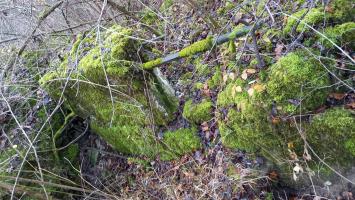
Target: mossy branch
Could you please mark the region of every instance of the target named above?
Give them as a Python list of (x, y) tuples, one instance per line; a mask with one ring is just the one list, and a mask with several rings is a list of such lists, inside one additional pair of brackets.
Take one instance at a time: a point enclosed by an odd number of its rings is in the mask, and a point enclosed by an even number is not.
[(222, 35), (218, 36), (214, 38), (210, 36), (203, 40), (201, 40), (190, 45), (186, 47), (178, 52), (170, 54), (164, 57), (153, 60), (142, 64), (142, 68), (146, 70), (150, 70), (161, 65), (172, 61), (181, 58), (190, 56), (207, 51), (211, 49), (216, 45), (219, 45), (232, 40), (235, 40), (236, 38), (244, 36), (250, 32), (253, 27), (251, 26), (245, 26), (241, 28), (239, 27), (235, 28), (232, 32)]
[(53, 149), (56, 160), (57, 161), (59, 162), (60, 159), (59, 158), (58, 150), (56, 146), (56, 143), (58, 139), (61, 135), (62, 133), (65, 129), (70, 120), (76, 116), (77, 115), (73, 112), (72, 112), (66, 116), (64, 120), (64, 122), (61, 127), (57, 130), (53, 137)]

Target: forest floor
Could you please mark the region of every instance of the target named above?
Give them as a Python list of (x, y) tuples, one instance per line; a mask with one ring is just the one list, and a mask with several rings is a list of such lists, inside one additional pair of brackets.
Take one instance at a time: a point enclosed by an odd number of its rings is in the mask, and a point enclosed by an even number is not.
[[(199, 123), (197, 130), (202, 143), (202, 148), (173, 161), (164, 161), (158, 157), (154, 160), (144, 157), (132, 157), (119, 153), (90, 129), (89, 120), (76, 117), (66, 124), (62, 136), (65, 142), (72, 141), (79, 146), (78, 166), (68, 161), (67, 166), (70, 170), (57, 172), (62, 177), (72, 177), (71, 170), (80, 177), (80, 187), (93, 189), (91, 191), (67, 192), (72, 199), (99, 199), (103, 196), (109, 199), (253, 199), (303, 199), (307, 200), (334, 199), (355, 200), (355, 186), (335, 176), (325, 180), (315, 175), (304, 183), (292, 180), (294, 173), (282, 173), (278, 167), (259, 154), (223, 147), (217, 121), (221, 114), (227, 119), (227, 109), (217, 113), (217, 98), (229, 79), (235, 80), (237, 76), (258, 77), (257, 73), (236, 68), (238, 62), (258, 70), (257, 50), (269, 65), (294, 49), (296, 45), (302, 46), (309, 35), (301, 33), (290, 38), (282, 38), (282, 27), (287, 19), (279, 14), (271, 13), (267, 18), (263, 14), (270, 12), (266, 5), (262, 16), (270, 20), (264, 23), (273, 27), (279, 32), (273, 33), (276, 37), (265, 37), (267, 30), (256, 31), (256, 36), (260, 43), (256, 44), (246, 38), (236, 41), (242, 48), (231, 54), (227, 44), (215, 50), (175, 61), (161, 66), (160, 70), (174, 89), (179, 102), (179, 106), (173, 121), (159, 131), (173, 130), (190, 127), (192, 123), (183, 117), (184, 104), (188, 100), (199, 102), (207, 97), (213, 104), (210, 120)], [(154, 55), (151, 59), (179, 50), (210, 35), (217, 35), (230, 31), (242, 22), (251, 22), (256, 21), (257, 5), (243, 7), (244, 1), (237, 5), (236, 1), (207, 1), (201, 6), (197, 6), (189, 1), (174, 3), (162, 12), (165, 16), (147, 14), (140, 17), (142, 21), (157, 30), (163, 30), (163, 40), (158, 39), (150, 46)], [(350, 110), (355, 110), (355, 92), (340, 92), (330, 94), (324, 104), (311, 114), (317, 114), (336, 106), (343, 106)], [(30, 92), (44, 100), (31, 105), (30, 112), (25, 114), (26, 119), (24, 129), (33, 130), (38, 129), (36, 113), (41, 107), (53, 103), (48, 94), (36, 89)], [(0, 154), (0, 168), (4, 171), (12, 171), (21, 165), (20, 156), (14, 156), (4, 161)], [(0, 135), (0, 151), (12, 146), (16, 150), (17, 143), (11, 143), (4, 131)], [(6, 115), (0, 115), (0, 124), (5, 124), (10, 121), (10, 115), (6, 108), (6, 102), (2, 102), (0, 111)], [(216, 66), (221, 67), (222, 84), (212, 86), (208, 83), (217, 72)], [(296, 1), (288, 4), (293, 11), (307, 7), (312, 4), (302, 1)], [(18, 79), (31, 79), (26, 70), (20, 70), (13, 74)], [(341, 69), (347, 57), (338, 53), (336, 66)], [(349, 179), (355, 181), (355, 167), (342, 174)], [(9, 127), (15, 136), (21, 135), (21, 130)], [(354, 59), (355, 55), (349, 47), (346, 51)], [(354, 72), (346, 72), (347, 77), (353, 78)], [(72, 184), (71, 180), (63, 180), (61, 184)], [(6, 162), (10, 163), (6, 169), (1, 167)], [(21, 105), (21, 100), (16, 100), (15, 106)], [(60, 53), (51, 57), (61, 57)], [(48, 64), (45, 58), (42, 63)], [(235, 7), (229, 7), (232, 3)], [(100, 191), (100, 195), (94, 192)]]

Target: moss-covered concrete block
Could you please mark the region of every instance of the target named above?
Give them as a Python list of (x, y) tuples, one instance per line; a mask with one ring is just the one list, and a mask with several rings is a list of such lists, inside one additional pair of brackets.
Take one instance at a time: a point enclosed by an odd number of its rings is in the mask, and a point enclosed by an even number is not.
[(321, 155), (326, 158), (326, 162), (332, 163), (336, 163), (345, 166), (350, 166), (354, 163), (355, 159), (355, 114), (351, 110), (347, 110), (342, 108), (332, 108), (321, 114), (316, 115), (311, 121), (311, 122), (306, 128), (306, 139), (309, 143), (311, 147), (315, 150), (317, 154)]
[(40, 83), (43, 88), (50, 93), (52, 97), (58, 99), (62, 97), (75, 113), (83, 118), (90, 117), (92, 129), (116, 149), (122, 153), (147, 156), (152, 158), (162, 151), (161, 145), (155, 136), (154, 127), (163, 126), (169, 122), (172, 118), (172, 114), (177, 108), (177, 101), (170, 95), (166, 95), (164, 88), (158, 80), (157, 75), (150, 72), (144, 72), (136, 61), (140, 59), (137, 53), (139, 41), (132, 39), (133, 31), (118, 26), (114, 26), (101, 33), (100, 41), (93, 35), (82, 36), (74, 43), (73, 48), (62, 64), (54, 71), (49, 72), (41, 78)]
[[(325, 113), (314, 115), (310, 121), (302, 120), (300, 125), (300, 120), (293, 120), (293, 116), (297, 118), (299, 113), (305, 113), (315, 111), (319, 106), (323, 106), (329, 92), (330, 81), (326, 70), (320, 65), (318, 60), (301, 51), (297, 51), (288, 54), (280, 59), (268, 69), (267, 76), (252, 84), (239, 78), (229, 83), (218, 93), (217, 102), (218, 113), (217, 117), (219, 130), (223, 146), (231, 148), (236, 148), (260, 154), (277, 164), (285, 173), (289, 173), (292, 167), (284, 162), (285, 159), (294, 162), (302, 157), (305, 151), (305, 139), (313, 150), (325, 160), (330, 166), (347, 167), (352, 165), (355, 149), (354, 112), (340, 108), (329, 109)], [(319, 160), (312, 155), (313, 160), (308, 162), (312, 170), (316, 170)]]
[(324, 104), (329, 91), (330, 81), (326, 69), (314, 58), (305, 52), (299, 51), (290, 53), (283, 57), (270, 67), (269, 72), (268, 80), (266, 84), (266, 90), (268, 95), (268, 99), (275, 102), (281, 114), (296, 114), (295, 112), (300, 110), (304, 111), (311, 111)]

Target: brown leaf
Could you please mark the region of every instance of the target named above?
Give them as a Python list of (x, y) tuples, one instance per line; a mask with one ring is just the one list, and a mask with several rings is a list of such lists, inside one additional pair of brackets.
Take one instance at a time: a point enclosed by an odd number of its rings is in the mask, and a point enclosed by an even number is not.
[(355, 102), (351, 102), (353, 103), (349, 103), (345, 105), (345, 108), (349, 109), (353, 109), (354, 111), (355, 107)]
[(207, 96), (211, 96), (211, 93), (207, 83), (206, 82), (203, 86), (202, 93), (203, 91), (203, 94)]
[(193, 178), (194, 176), (194, 174), (190, 172), (183, 172), (184, 175), (189, 179)]
[(320, 113), (324, 112), (327, 108), (328, 107), (324, 105), (318, 108), (317, 109), (315, 112), (316, 113)]
[(256, 69), (248, 68), (250, 69), (246, 69), (246, 73), (249, 74), (255, 74), (256, 73)]
[(333, 13), (334, 9), (330, 6), (328, 5), (326, 6), (325, 7), (325, 11), (329, 13)]
[(231, 80), (235, 80), (235, 73), (229, 73), (229, 77)]
[(279, 117), (272, 117), (272, 124), (277, 124), (281, 122), (279, 121), (281, 121)]
[(253, 88), (249, 88), (247, 92), (248, 92), (249, 96), (253, 96), (254, 92), (254, 89)]
[(205, 132), (209, 130), (209, 126), (207, 122), (203, 122), (201, 125), (202, 132), (203, 131)]
[(277, 43), (276, 47), (274, 51), (275, 51), (275, 59), (278, 60), (279, 60), (282, 55), (282, 51), (284, 47), (284, 45), (280, 43)]
[(253, 85), (253, 89), (257, 91), (257, 92), (261, 92), (265, 90), (265, 85), (259, 84), (258, 83)]
[(288, 18), (287, 16), (284, 16), (283, 20), (283, 24), (287, 24)]
[(303, 158), (308, 161), (312, 160), (311, 156), (308, 151), (306, 147), (304, 149)]
[(294, 143), (292, 142), (288, 142), (287, 144), (289, 149), (293, 149), (294, 147)]
[(337, 100), (341, 100), (348, 95), (344, 93), (332, 93), (328, 96)]
[(289, 153), (290, 160), (298, 160), (298, 156), (297, 155), (294, 151), (290, 151), (290, 155)]
[(248, 78), (248, 74), (246, 72), (242, 74), (241, 77), (244, 81), (245, 80)]
[(277, 171), (273, 170), (272, 171), (268, 173), (268, 175), (271, 180), (275, 180), (279, 179), (279, 175)]
[(235, 91), (239, 93), (243, 91), (241, 86), (236, 86), (235, 89)]
[(223, 82), (226, 83), (228, 79), (228, 74), (224, 72), (223, 75)]

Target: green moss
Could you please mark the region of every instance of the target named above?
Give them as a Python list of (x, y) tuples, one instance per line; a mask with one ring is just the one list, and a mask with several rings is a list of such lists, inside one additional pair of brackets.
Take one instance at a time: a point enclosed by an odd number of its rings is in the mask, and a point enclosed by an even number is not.
[[(313, 9), (309, 10), (302, 20), (298, 25), (296, 29), (297, 32), (300, 32), (304, 30), (308, 30), (308, 28), (304, 25), (307, 24), (310, 26), (312, 26), (323, 21), (326, 16), (322, 10), (318, 8), (311, 8)], [(308, 9), (303, 9), (293, 14), (292, 17), (288, 17), (286, 26), (285, 27), (284, 26), (283, 33), (286, 34), (290, 33), (293, 28), (298, 22), (299, 19), (306, 13)]]
[(236, 46), (234, 41), (233, 40), (229, 41), (228, 48), (228, 49), (230, 53), (235, 53), (236, 51)]
[(316, 152), (326, 158), (326, 162), (334, 164), (338, 163), (344, 166), (348, 166), (354, 164), (354, 156), (355, 148), (354, 144), (355, 128), (355, 121), (354, 114), (350, 110), (346, 110), (341, 108), (334, 108), (326, 111), (325, 113), (315, 116), (306, 130), (306, 134), (307, 140), (311, 146)]
[(179, 56), (182, 57), (187, 57), (195, 54), (198, 53), (204, 52), (208, 50), (212, 49), (213, 45), (213, 38), (212, 36), (208, 36), (206, 39), (196, 42), (178, 52)]
[(216, 70), (212, 77), (209, 79), (207, 83), (210, 89), (214, 89), (219, 86), (221, 86), (223, 82), (222, 77), (222, 73), (219, 67), (216, 67)]
[[(63, 90), (63, 98), (72, 111), (82, 118), (90, 118), (92, 130), (98, 134), (117, 150), (125, 154), (146, 156), (153, 159), (159, 152), (161, 148), (161, 143), (156, 140), (154, 130), (158, 126), (163, 126), (173, 117), (172, 113), (176, 111), (176, 102), (170, 98), (163, 89), (156, 77), (151, 72), (144, 72), (135, 64), (138, 59), (137, 51), (140, 42), (132, 39), (133, 30), (114, 26), (101, 33), (101, 43), (98, 43), (94, 35), (88, 35), (84, 38), (78, 38), (78, 40), (73, 46), (72, 55), (75, 51), (75, 58), (69, 55), (55, 71), (49, 72), (41, 78), (40, 83), (43, 88), (54, 98), (58, 99)], [(110, 88), (107, 87), (107, 81), (110, 81)], [(74, 71), (69, 71), (74, 68)]]
[[(157, 15), (154, 12), (153, 13), (151, 9), (146, 9), (142, 12), (142, 16), (141, 18), (142, 22), (148, 25), (154, 25), (158, 23), (156, 22), (160, 20), (159, 19)], [(168, 4), (167, 5), (168, 7)]]
[(145, 63), (143, 63), (143, 69), (148, 70), (152, 69), (162, 63), (162, 58), (159, 58), (151, 61), (149, 61)]
[(351, 46), (349, 47), (355, 48), (355, 43), (354, 45), (355, 37), (355, 23), (353, 22), (349, 22), (343, 24), (337, 25), (333, 27), (330, 27), (326, 28), (324, 34), (324, 35), (329, 38), (327, 39), (321, 36), (319, 36), (319, 41), (327, 48), (332, 48), (333, 44), (330, 43), (328, 39), (329, 39), (339, 46), (343, 46), (347, 44)]
[(346, 141), (345, 144), (345, 149), (346, 149), (350, 152), (352, 156), (355, 156), (355, 138), (353, 135), (353, 137)]
[(174, 1), (172, 0), (164, 0), (161, 6), (160, 7), (160, 11), (164, 12), (165, 11), (171, 7), (174, 3)]
[[(196, 150), (202, 147), (201, 144), (200, 139), (197, 135), (197, 131), (196, 128), (184, 128), (174, 131), (169, 131), (164, 133), (163, 141), (164, 145), (160, 150), (160, 158), (163, 160), (170, 160), (178, 158), (178, 157)], [(171, 150), (173, 151), (169, 151), (169, 149)]]
[(195, 82), (194, 88), (199, 90), (203, 88), (204, 86), (204, 84), (200, 82), (196, 83)]
[(325, 101), (328, 94), (328, 87), (330, 83), (326, 70), (321, 66), (317, 60), (309, 56), (304, 52), (296, 52), (290, 53), (278, 60), (278, 62), (271, 66), (269, 74), (269, 79), (266, 85), (266, 89), (270, 99), (276, 102), (277, 106), (281, 107), (280, 111), (287, 114), (294, 113), (300, 108), (300, 102), (302, 107), (302, 111), (311, 111), (322, 105)]
[(241, 24), (237, 26), (233, 29), (233, 30), (229, 35), (229, 37), (228, 35), (229, 40), (233, 40), (239, 36), (241, 35), (245, 35), (251, 30), (247, 28), (243, 25)]
[(212, 68), (209, 68), (208, 64), (204, 64), (202, 59), (198, 58), (195, 61), (194, 59), (193, 65), (194, 63), (195, 69), (196, 71), (199, 76), (206, 76), (210, 73), (211, 69)]
[(188, 85), (192, 82), (193, 74), (192, 72), (188, 72), (184, 74), (180, 77), (179, 81), (184, 85)]
[(79, 148), (78, 144), (71, 144), (67, 149), (66, 148), (64, 152), (62, 152), (61, 156), (64, 158), (68, 159), (70, 162), (74, 164), (77, 160), (77, 156), (79, 155)]
[(330, 4), (329, 5), (330, 10), (331, 10), (329, 14), (333, 19), (334, 21), (338, 22), (342, 23), (340, 22), (354, 21), (354, 17), (353, 12), (354, 14), (355, 10), (354, 6), (352, 6), (354, 2), (351, 0), (332, 0)]
[[(353, 15), (355, 10), (352, 5), (354, 1), (350, 0), (333, 0), (327, 5), (327, 9), (319, 7), (320, 8), (312, 8), (305, 16), (301, 22), (298, 26), (296, 30), (298, 32), (305, 30), (307, 31), (309, 29), (303, 24), (305, 23), (311, 26), (321, 23), (325, 21), (331, 21), (339, 23), (346, 22), (354, 20)], [(289, 34), (292, 29), (292, 27), (296, 24), (298, 20), (308, 9), (303, 9), (291, 15), (294, 17), (289, 17), (286, 25), (283, 31), (284, 34)]]
[[(271, 133), (271, 125), (268, 120), (267, 112), (265, 106), (261, 103), (257, 102), (254, 97), (249, 95), (246, 88), (247, 87), (245, 81), (238, 79), (234, 82), (228, 84), (224, 90), (218, 94), (217, 104), (221, 110), (228, 108), (227, 109), (228, 113), (226, 117), (227, 120), (221, 119), (219, 121), (219, 126), (222, 142), (225, 146), (233, 148), (238, 148), (250, 151), (255, 151), (259, 148), (260, 144), (269, 143), (266, 136)], [(254, 95), (257, 95), (257, 90)], [(242, 91), (239, 91), (241, 87)]]
[(217, 12), (219, 15), (223, 15), (229, 12), (234, 8), (235, 8), (235, 6), (233, 2), (229, 0), (227, 0), (225, 3), (225, 5), (218, 8)]
[(211, 101), (204, 99), (201, 103), (197, 104), (194, 104), (191, 99), (185, 103), (183, 111), (183, 117), (190, 121), (191, 122), (198, 124), (204, 122), (204, 121), (208, 121), (211, 119), (212, 115), (212, 113), (213, 105)]
[[(14, 181), (12, 180), (14, 179), (3, 177), (6, 176), (16, 176), (15, 171), (13, 170), (8, 170), (11, 169), (13, 167), (11, 163), (15, 158), (19, 156), (14, 148), (9, 147), (7, 148), (3, 148), (1, 149), (0, 158), (0, 175), (1, 181), (3, 184), (7, 184), (12, 185)], [(9, 199), (10, 197), (6, 195), (9, 195), (9, 191), (5, 190), (2, 188), (0, 188), (0, 198), (3, 199)]]
[(247, 84), (244, 80), (237, 78), (234, 82), (227, 84), (223, 91), (219, 92), (218, 96), (217, 97), (217, 105), (220, 106), (226, 106), (233, 105), (239, 103), (243, 100), (248, 98), (248, 92), (247, 94), (246, 84)]

